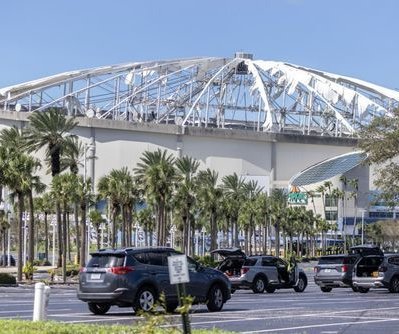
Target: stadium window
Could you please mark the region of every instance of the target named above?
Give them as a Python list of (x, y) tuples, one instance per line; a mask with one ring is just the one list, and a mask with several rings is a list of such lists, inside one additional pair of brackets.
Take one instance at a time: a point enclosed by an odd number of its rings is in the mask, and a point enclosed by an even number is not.
[(325, 213), (326, 220), (331, 221), (336, 221), (338, 217), (338, 212), (335, 210), (327, 210)]
[(325, 206), (328, 207), (337, 207), (338, 205), (338, 198), (336, 197), (331, 196), (327, 194), (325, 196)]

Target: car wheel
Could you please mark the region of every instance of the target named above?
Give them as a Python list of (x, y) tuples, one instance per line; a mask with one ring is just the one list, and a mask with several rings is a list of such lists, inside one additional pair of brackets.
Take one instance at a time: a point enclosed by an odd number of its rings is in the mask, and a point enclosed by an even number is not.
[(353, 285), (351, 285), (351, 287), (354, 293), (355, 292), (359, 292), (358, 287), (357, 287)]
[(399, 277), (395, 277), (397, 276), (393, 277), (390, 283), (389, 290), (392, 293), (399, 293)]
[(223, 308), (224, 301), (223, 300), (223, 292), (219, 285), (213, 285), (210, 289), (208, 294), (208, 298), (207, 307), (210, 312), (214, 312), (219, 311)]
[(155, 304), (156, 298), (155, 292), (153, 288), (151, 287), (142, 287), (138, 292), (134, 301), (133, 308), (136, 313), (140, 311), (142, 311), (147, 312), (152, 310)]
[(165, 308), (166, 312), (171, 313), (173, 313), (176, 309), (178, 306), (179, 305), (177, 301), (173, 301), (171, 302), (167, 302)]
[(266, 285), (264, 278), (258, 277), (256, 279), (255, 277), (252, 287), (252, 289), (254, 293), (263, 293), (265, 289)]
[(300, 273), (297, 285), (294, 287), (294, 291), (298, 292), (302, 292), (306, 289), (307, 285), (307, 279), (305, 275), (301, 274)]
[(320, 288), (322, 292), (331, 292), (332, 290), (332, 288), (330, 287), (322, 287)]
[(369, 288), (359, 287), (358, 288), (358, 292), (363, 293), (367, 293), (369, 290)]
[(276, 288), (271, 286), (267, 286), (265, 289), (267, 293), (274, 293), (276, 289)]
[(93, 303), (89, 302), (88, 305), (89, 310), (94, 314), (98, 315), (102, 315), (107, 313), (111, 306), (109, 304)]

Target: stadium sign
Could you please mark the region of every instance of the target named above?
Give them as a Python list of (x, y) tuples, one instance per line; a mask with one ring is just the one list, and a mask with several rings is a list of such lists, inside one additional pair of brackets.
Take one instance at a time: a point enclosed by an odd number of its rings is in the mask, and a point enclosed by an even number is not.
[(294, 186), (292, 188), (291, 186), (291, 191), (288, 195), (288, 204), (301, 205), (307, 205), (308, 203), (308, 197), (307, 193), (301, 192), (300, 191), (298, 187)]

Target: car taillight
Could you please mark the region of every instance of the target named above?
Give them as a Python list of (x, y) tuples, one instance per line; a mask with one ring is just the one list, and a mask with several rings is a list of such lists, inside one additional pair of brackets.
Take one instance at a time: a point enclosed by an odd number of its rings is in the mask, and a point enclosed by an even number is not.
[(347, 272), (348, 270), (348, 266), (346, 265), (342, 265), (341, 268), (342, 273), (343, 272)]
[(241, 275), (247, 274), (246, 273), (250, 270), (249, 269), (248, 267), (245, 267), (241, 268)]
[(120, 266), (116, 267), (108, 268), (108, 270), (107, 271), (117, 275), (123, 275), (133, 271), (134, 269), (134, 267), (123, 266)]
[(388, 269), (388, 267), (384, 266), (380, 266), (378, 270), (380, 272), (386, 272)]
[(79, 272), (82, 273), (86, 272), (87, 270), (87, 268), (85, 267), (80, 267)]

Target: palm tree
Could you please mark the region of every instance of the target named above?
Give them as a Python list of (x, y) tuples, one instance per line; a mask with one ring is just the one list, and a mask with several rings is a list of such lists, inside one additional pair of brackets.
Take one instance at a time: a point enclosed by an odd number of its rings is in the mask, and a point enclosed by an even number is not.
[(271, 208), (272, 220), (274, 224), (275, 232), (275, 253), (278, 257), (280, 253), (280, 229), (281, 223), (285, 216), (285, 212), (287, 205), (287, 196), (286, 192), (282, 189), (273, 189), (270, 197), (271, 203)]
[(237, 225), (240, 206), (241, 201), (243, 200), (244, 194), (244, 182), (240, 176), (240, 179), (236, 173), (232, 175), (228, 175), (222, 178), (222, 188), (227, 200), (228, 206), (227, 208), (228, 210), (231, 222), (231, 228), (233, 241), (232, 244), (237, 247), (239, 246), (238, 235), (238, 225)]
[[(245, 240), (246, 250), (250, 252), (248, 253), (253, 255), (256, 250), (255, 215), (256, 217), (256, 201), (262, 190), (262, 188), (258, 186), (258, 182), (252, 180), (247, 182), (243, 186), (243, 202), (240, 209), (239, 218), (240, 224), (246, 227), (247, 235)], [(255, 245), (253, 244), (253, 240), (255, 241)]]
[[(256, 209), (255, 214), (255, 219), (258, 225), (262, 227), (263, 231), (262, 236), (262, 253), (266, 254), (270, 251), (267, 249), (268, 241), (270, 237), (270, 221), (271, 215), (270, 204), (270, 200), (266, 192), (262, 192), (257, 196), (255, 205)], [(271, 242), (270, 245), (271, 247)]]
[(74, 192), (74, 196), (73, 201), (78, 203), (79, 208), (80, 212), (80, 226), (79, 230), (80, 236), (80, 247), (79, 262), (82, 267), (84, 267), (86, 262), (86, 244), (89, 250), (90, 245), (87, 233), (86, 226), (87, 221), (86, 220), (87, 210), (88, 206), (92, 203), (93, 198), (92, 189), (92, 183), (90, 178), (85, 179), (82, 175), (77, 176), (76, 188)]
[[(35, 240), (34, 235), (34, 213), (33, 192), (36, 191), (38, 193), (44, 191), (45, 185), (40, 182), (40, 178), (34, 174), (39, 170), (41, 166), (38, 160), (24, 153), (24, 149), (26, 142), (23, 132), (15, 127), (3, 129), (0, 133), (0, 143), (2, 147), (2, 153), (0, 156), (4, 159), (1, 164), (3, 168), (1, 177), (4, 184), (9, 186), (13, 193), (12, 196), (18, 197), (19, 209), (19, 225), (20, 229), (19, 234), (19, 251), (21, 251), (22, 245), (23, 228), (22, 223), (22, 218), (24, 207), (24, 200), (27, 195), (29, 207), (29, 230), (28, 251), (28, 261), (32, 263), (34, 259), (34, 244)], [(19, 257), (18, 266), (18, 279), (22, 279), (22, 252)]]
[(134, 170), (138, 181), (143, 189), (148, 203), (154, 208), (157, 221), (157, 243), (160, 247), (166, 245), (166, 230), (166, 216), (168, 207), (168, 203), (172, 197), (176, 172), (174, 165), (174, 159), (172, 155), (168, 155), (166, 150), (162, 151), (159, 149), (153, 152), (148, 151), (144, 152), (137, 166)]
[[(50, 168), (52, 177), (59, 174), (61, 171), (61, 158), (66, 148), (71, 146), (75, 142), (71, 139), (77, 136), (70, 133), (78, 123), (74, 118), (67, 118), (59, 109), (51, 108), (43, 112), (34, 112), (29, 118), (30, 123), (27, 130), (26, 141), (26, 146), (29, 151), (38, 151), (44, 147), (46, 156), (49, 160)], [(56, 203), (56, 211), (58, 231), (58, 240), (59, 244), (58, 255), (58, 265), (60, 267), (63, 250), (61, 246), (62, 244), (61, 218), (60, 213), (61, 209), (59, 203)]]
[(355, 179), (350, 179), (348, 182), (349, 186), (352, 188), (351, 197), (354, 198), (354, 211), (355, 209), (354, 218), (354, 223), (352, 235), (352, 244), (354, 244), (355, 235), (357, 224), (357, 210), (358, 200), (357, 202), (358, 194), (358, 180), (357, 178)]
[(102, 177), (98, 183), (98, 191), (101, 197), (108, 199), (111, 210), (113, 226), (112, 227), (112, 246), (115, 247), (116, 245), (117, 225), (116, 225), (118, 213), (122, 212), (122, 226), (121, 230), (122, 234), (121, 243), (122, 248), (131, 243), (131, 239), (132, 211), (138, 195), (135, 191), (134, 179), (126, 167), (119, 169), (113, 169), (109, 174)]
[(100, 249), (100, 230), (101, 226), (105, 221), (105, 220), (102, 216), (101, 212), (97, 210), (92, 210), (91, 212), (90, 210), (89, 217), (91, 222), (95, 228), (96, 232), (97, 245), (97, 249)]
[(62, 246), (63, 250), (62, 257), (62, 264), (63, 280), (65, 284), (66, 278), (67, 242), (68, 237), (67, 220), (67, 215), (69, 211), (69, 204), (72, 203), (73, 199), (75, 196), (74, 194), (77, 188), (77, 175), (70, 173), (65, 173), (54, 176), (52, 181), (51, 188), (52, 194), (57, 201), (62, 204)]
[[(217, 184), (218, 178), (218, 174), (208, 168), (204, 171), (200, 171), (198, 175), (198, 184), (197, 189), (198, 199), (202, 210), (204, 215), (208, 216), (210, 223), (211, 244), (210, 251), (217, 249), (217, 234), (218, 230), (217, 225), (217, 221), (219, 213), (219, 204), (221, 203), (223, 196), (223, 192), (221, 188)], [(212, 258), (214, 255), (212, 253)]]
[[(183, 243), (182, 247), (185, 253), (192, 254), (194, 244), (188, 242), (192, 237), (194, 233), (194, 227), (191, 223), (193, 220), (193, 210), (195, 207), (195, 202), (196, 174), (199, 167), (199, 162), (190, 157), (185, 156), (175, 161), (176, 171), (176, 191), (174, 199), (175, 208), (183, 223)], [(187, 246), (190, 244), (192, 245), (191, 249)]]
[[(47, 192), (40, 197), (36, 197), (36, 201), (35, 208), (36, 208), (38, 212), (40, 212), (44, 213), (44, 238), (45, 248), (44, 246), (45, 259), (48, 260), (49, 258), (49, 241), (48, 220), (48, 215), (54, 212), (54, 202), (52, 196)], [(55, 247), (55, 245), (52, 246)]]

